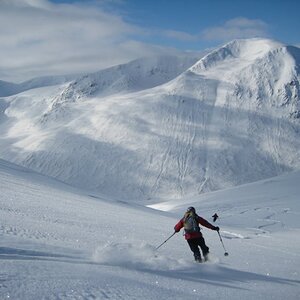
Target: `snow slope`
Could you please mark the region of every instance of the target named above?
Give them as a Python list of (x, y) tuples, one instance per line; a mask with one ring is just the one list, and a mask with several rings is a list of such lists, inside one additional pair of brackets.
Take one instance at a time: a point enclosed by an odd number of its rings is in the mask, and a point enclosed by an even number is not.
[(0, 146), (0, 158), (22, 165), (80, 188), (101, 193), (113, 198), (150, 204), (159, 199), (176, 199), (209, 191), (217, 190), (268, 178), (300, 168), (299, 77), (300, 49), (265, 39), (250, 39), (233, 41), (211, 52), (192, 65), (191, 59), (169, 57), (144, 59), (85, 76), (65, 85), (35, 89), (0, 100)]
[[(208, 299), (298, 299), (300, 286), (299, 269), (300, 263), (298, 235), (300, 230), (299, 215), (299, 172), (222, 192), (216, 192), (204, 195), (196, 199), (183, 199), (181, 207), (174, 203), (168, 207), (169, 212), (161, 212), (140, 206), (88, 194), (0, 159), (0, 299), (7, 299)], [(210, 248), (210, 262), (203, 264), (194, 264), (190, 250), (180, 233), (176, 235), (156, 252), (155, 247), (165, 240), (173, 231), (173, 226), (181, 216), (186, 205), (194, 204), (199, 213), (210, 221), (212, 213), (217, 212), (220, 217), (218, 224), (229, 256), (224, 258), (222, 247), (215, 232), (203, 228), (203, 233)], [(156, 204), (161, 208), (163, 204)]]

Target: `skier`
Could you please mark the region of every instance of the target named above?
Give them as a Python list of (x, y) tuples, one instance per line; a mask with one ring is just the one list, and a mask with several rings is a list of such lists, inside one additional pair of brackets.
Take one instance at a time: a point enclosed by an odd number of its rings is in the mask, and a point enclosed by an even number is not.
[(206, 220), (196, 214), (196, 211), (194, 207), (189, 207), (181, 220), (175, 225), (174, 229), (176, 233), (180, 231), (183, 227), (185, 231), (185, 238), (187, 241), (191, 250), (194, 254), (195, 261), (202, 262), (201, 253), (200, 255), (199, 245), (200, 247), (205, 261), (209, 260), (208, 259), (209, 248), (206, 246), (205, 241), (200, 230), (199, 224), (200, 224), (210, 229), (214, 230), (219, 231), (219, 227), (217, 227), (211, 224)]

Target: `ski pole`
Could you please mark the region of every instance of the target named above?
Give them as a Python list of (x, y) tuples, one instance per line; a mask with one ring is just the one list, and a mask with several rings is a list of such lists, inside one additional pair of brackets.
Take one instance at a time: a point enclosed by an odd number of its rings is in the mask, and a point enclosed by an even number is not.
[(155, 250), (157, 250), (164, 244), (173, 236), (177, 233), (175, 231), (171, 236), (166, 239), (165, 241), (155, 248)]
[(225, 251), (224, 256), (228, 256), (229, 255), (225, 248), (222, 238), (219, 232), (220, 231), (217, 231), (222, 245), (224, 250)]

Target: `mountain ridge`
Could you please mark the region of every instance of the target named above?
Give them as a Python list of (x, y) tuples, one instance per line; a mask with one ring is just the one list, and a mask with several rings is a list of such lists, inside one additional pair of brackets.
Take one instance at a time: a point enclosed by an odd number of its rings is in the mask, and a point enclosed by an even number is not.
[(6, 81), (0, 80), (0, 97), (5, 97), (10, 96), (21, 93), (25, 91), (38, 88), (63, 84), (74, 79), (78, 77), (78, 75), (59, 75), (57, 76), (46, 76), (38, 77), (19, 83), (14, 83)]

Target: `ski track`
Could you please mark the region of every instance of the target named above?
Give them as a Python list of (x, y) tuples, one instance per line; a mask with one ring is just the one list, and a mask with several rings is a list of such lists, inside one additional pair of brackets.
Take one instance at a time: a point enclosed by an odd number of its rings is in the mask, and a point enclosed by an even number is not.
[[(221, 246), (214, 232), (207, 230), (203, 232), (212, 253), (212, 259), (208, 264), (196, 265), (192, 260), (192, 256), (181, 234), (174, 237), (155, 254), (153, 248), (166, 238), (181, 214), (176, 217), (164, 217), (156, 212), (133, 209), (128, 203), (122, 206), (122, 212), (114, 226), (118, 228), (113, 235), (108, 234), (109, 230), (106, 225), (111, 213), (117, 208), (121, 208), (110, 202), (102, 202), (100, 198), (74, 194), (36, 183), (28, 185), (28, 194), (26, 180), (9, 176), (1, 182), (0, 213), (1, 217), (0, 236), (0, 297), (15, 299), (151, 299), (161, 298), (166, 299), (195, 299), (195, 292), (201, 291), (201, 298), (214, 299), (226, 293), (225, 299), (253, 299), (254, 295), (258, 299), (281, 299), (284, 293), (294, 300), (300, 283), (297, 273), (299, 258), (299, 254), (294, 251), (297, 247), (297, 232), (289, 229), (298, 212), (287, 203), (272, 205), (238, 205), (220, 202), (221, 222), (231, 222), (230, 226), (221, 226), (221, 233), (229, 256), (224, 259)], [(135, 226), (131, 227), (129, 220), (133, 213), (136, 219)], [(146, 235), (151, 244), (139, 243)], [(100, 243), (102, 239), (110, 241), (108, 247)], [(285, 232), (278, 223), (282, 222), (289, 231)], [(274, 264), (274, 260), (283, 262), (283, 266)], [(126, 223), (127, 229), (118, 233)], [(251, 228), (254, 219), (257, 227)], [(126, 237), (128, 230), (132, 238)], [(283, 223), (285, 216), (290, 217)], [(266, 232), (264, 225), (269, 225)], [(213, 210), (216, 205), (212, 203)], [(260, 184), (264, 187), (269, 185)]]

